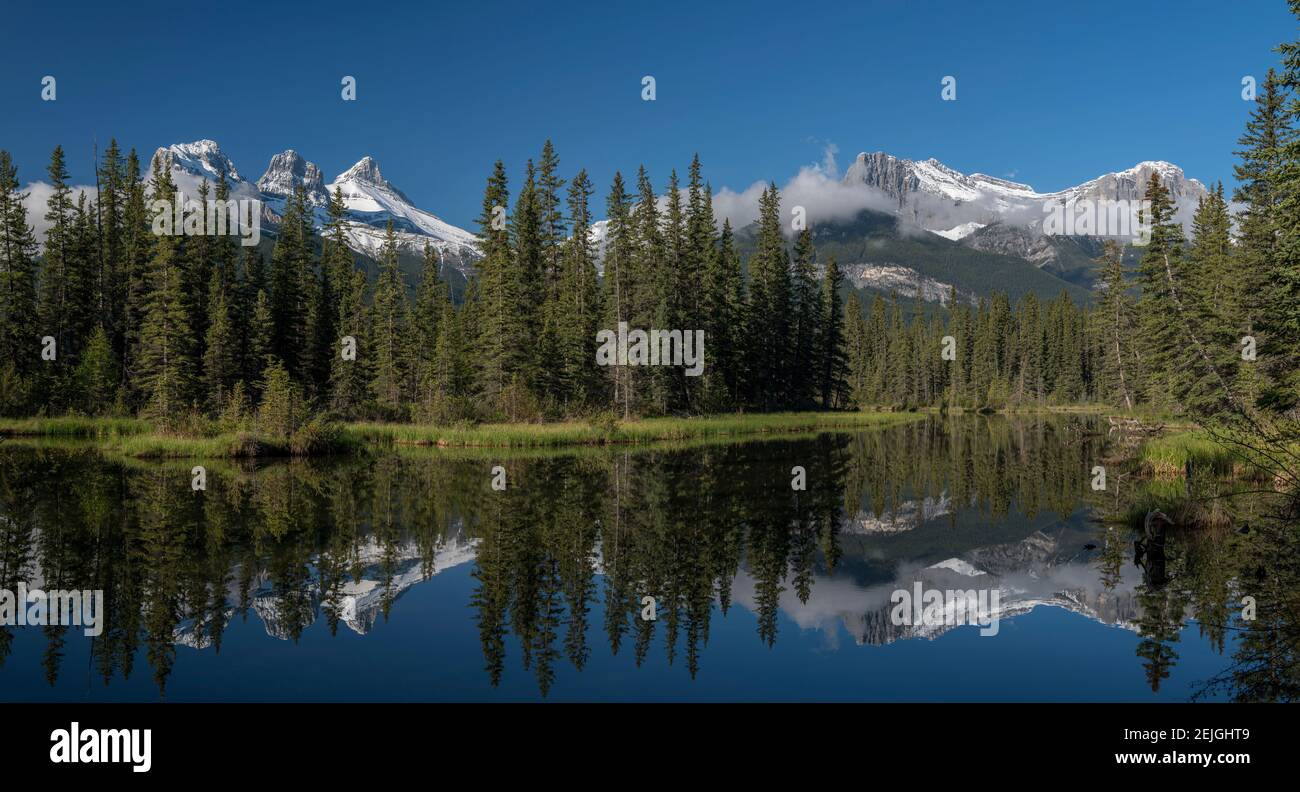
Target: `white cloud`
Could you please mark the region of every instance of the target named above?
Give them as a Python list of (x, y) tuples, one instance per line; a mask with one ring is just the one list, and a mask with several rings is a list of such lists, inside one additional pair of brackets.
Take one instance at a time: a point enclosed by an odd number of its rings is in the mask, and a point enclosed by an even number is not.
[[(895, 203), (887, 196), (862, 184), (846, 184), (841, 181), (835, 156), (839, 148), (831, 142), (824, 147), (822, 162), (804, 166), (780, 188), (783, 226), (789, 231), (791, 212), (795, 206), (803, 207), (809, 225), (814, 227), (818, 223), (851, 218), (864, 209), (892, 212)], [(719, 221), (727, 217), (734, 228), (741, 228), (758, 219), (758, 201), (767, 184), (759, 181), (739, 192), (725, 187), (714, 195), (714, 209)]]
[[(48, 208), (48, 201), (54, 190), (53, 186), (47, 183), (38, 181), (30, 183), (23, 188), (26, 197), (23, 203), (27, 211), (28, 224), (34, 227), (38, 244), (43, 246), (46, 232), (52, 224), (44, 218)], [(98, 190), (92, 185), (72, 185), (71, 201), (75, 206), (81, 194), (86, 194), (88, 201), (95, 199)]]

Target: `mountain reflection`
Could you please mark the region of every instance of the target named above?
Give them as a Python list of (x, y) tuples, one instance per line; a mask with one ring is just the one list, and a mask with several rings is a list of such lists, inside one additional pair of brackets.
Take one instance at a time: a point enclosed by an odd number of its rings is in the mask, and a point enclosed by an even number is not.
[[(1189, 619), (1224, 658), (1224, 673), (1205, 682), (1202, 692), (1248, 700), (1295, 699), (1295, 534), (1254, 513), (1249, 534), (1235, 530), (1236, 514), (1221, 531), (1173, 529), (1140, 554), (1125, 519), (1161, 483), (1136, 486), (1127, 478), (1101, 494), (1090, 491), (1090, 468), (1108, 452), (1091, 419), (963, 418), (927, 420), (879, 431), (733, 444), (525, 456), (412, 449), (338, 460), (278, 463), (256, 468), (211, 463), (205, 492), (191, 491), (189, 465), (110, 460), (85, 447), (8, 444), (0, 448), (0, 587), (103, 589), (107, 623), (100, 638), (84, 638), (78, 628), (0, 628), (0, 695), (16, 629), (45, 630), (45, 680), (56, 684), (68, 641), (91, 641), (92, 666), (105, 685), (130, 677), (141, 654), (162, 695), (182, 647), (219, 654), (227, 626), (252, 614), (274, 638), (296, 643), (308, 628), (365, 634), (398, 626), (402, 593), (446, 570), (471, 564), (469, 615), (477, 629), (486, 683), (499, 684), (513, 655), (546, 695), (563, 663), (581, 671), (596, 651), (627, 657), (639, 667), (655, 651), (695, 676), (706, 660), (711, 628), (738, 604), (757, 619), (757, 652), (778, 642), (781, 619), (836, 640), (841, 630), (861, 646), (940, 637), (954, 627), (893, 624), (891, 593), (898, 588), (996, 589), (1001, 620), (1049, 605), (1137, 634), (1135, 658), (1154, 692), (1179, 660), (1179, 637)], [(1237, 619), (1243, 589), (1257, 598), (1260, 618), (1248, 623)], [(504, 464), (509, 488), (494, 492), (489, 470)], [(790, 486), (795, 465), (806, 471), (806, 490)], [(655, 620), (643, 619), (644, 597), (654, 597)]]

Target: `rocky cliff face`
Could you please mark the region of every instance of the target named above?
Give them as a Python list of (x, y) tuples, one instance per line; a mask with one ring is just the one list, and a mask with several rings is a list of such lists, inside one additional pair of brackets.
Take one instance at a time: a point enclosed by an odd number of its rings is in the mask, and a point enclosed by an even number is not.
[(323, 176), (319, 168), (313, 163), (307, 161), (291, 148), (273, 156), (267, 169), (257, 183), (258, 190), (265, 196), (283, 199), (287, 199), (299, 184), (305, 188), (309, 204), (315, 207), (326, 207), (329, 202), (329, 194), (325, 189)]

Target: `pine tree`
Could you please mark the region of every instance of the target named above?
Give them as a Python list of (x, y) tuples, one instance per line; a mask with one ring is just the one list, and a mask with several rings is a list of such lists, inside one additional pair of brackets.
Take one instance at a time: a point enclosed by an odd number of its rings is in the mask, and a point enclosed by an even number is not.
[(0, 347), (12, 351), (0, 365), (0, 381), (6, 383), (0, 409), (8, 415), (26, 408), (26, 390), (38, 361), (39, 341), (37, 310), (37, 244), (32, 227), (28, 224), (25, 203), (28, 194), (20, 192), (16, 168), (8, 151), (0, 150)]
[[(189, 323), (188, 302), (184, 293), (184, 276), (179, 236), (163, 234), (157, 237), (147, 271), (148, 292), (140, 341), (139, 380), (146, 404), (145, 413), (165, 424), (177, 420), (191, 405), (197, 369), (193, 356), (194, 343)], [(172, 204), (176, 190), (167, 167), (154, 168), (152, 195), (154, 200)]]
[[(663, 323), (669, 311), (666, 289), (666, 272), (664, 230), (657, 199), (650, 179), (644, 166), (640, 166), (638, 171), (636, 203), (632, 210), (632, 222), (635, 228), (636, 245), (631, 268), (633, 274), (629, 318), (629, 328), (647, 331), (654, 328), (667, 329)], [(662, 413), (666, 409), (667, 392), (666, 381), (658, 367), (630, 366), (626, 374), (631, 383), (631, 391), (641, 395), (641, 407)]]
[[(375, 363), (371, 317), (365, 302), (366, 278), (362, 270), (352, 270), (345, 289), (341, 291), (339, 338), (332, 352), (330, 390), (332, 408), (345, 416), (356, 417), (364, 413), (370, 401), (370, 384)], [(342, 352), (349, 339), (355, 346), (355, 359), (344, 358)]]
[(1195, 410), (1216, 411), (1221, 407), (1220, 376), (1229, 381), (1235, 378), (1236, 364), (1239, 359), (1239, 340), (1248, 328), (1247, 297), (1242, 291), (1231, 234), (1231, 220), (1221, 183), (1201, 200), (1194, 216), (1192, 240), (1187, 249), (1185, 272), (1186, 287), (1184, 301), (1188, 322), (1194, 327), (1211, 366), (1196, 369), (1188, 377), (1188, 389), (1181, 399)]
[(102, 318), (115, 356), (120, 359), (125, 349), (125, 309), (128, 287), (125, 252), (126, 242), (126, 208), (129, 200), (134, 174), (129, 177), (116, 139), (111, 139), (103, 161), (96, 169), (99, 249), (98, 254), (98, 281), (96, 289), (96, 315)]
[(594, 190), (586, 171), (582, 169), (570, 183), (567, 196), (567, 207), (572, 231), (564, 247), (560, 292), (557, 302), (556, 322), (558, 327), (561, 392), (578, 406), (593, 404), (602, 390), (600, 374), (594, 365), (595, 337), (602, 313), (594, 252), (590, 232), (592, 221), (589, 209), (589, 200)]
[(189, 326), (193, 332), (196, 346), (194, 353), (197, 360), (203, 361), (209, 315), (208, 306), (208, 291), (211, 284), (214, 267), (214, 229), (207, 227), (208, 214), (207, 209), (210, 203), (211, 190), (208, 182), (204, 180), (199, 185), (197, 203), (186, 205), (186, 213), (194, 212), (199, 217), (195, 227), (198, 233), (188, 233), (183, 241), (183, 286), (187, 304)]
[(520, 280), (516, 276), (509, 223), (505, 215), (509, 196), (504, 164), (498, 160), (485, 189), (481, 215), (478, 219), (480, 247), (478, 294), (482, 306), (479, 314), (477, 347), (480, 357), (482, 394), (488, 403), (495, 406), (500, 404), (504, 394), (525, 368), (526, 319), (521, 307), (523, 303)]
[(1242, 162), (1234, 168), (1238, 186), (1232, 198), (1244, 207), (1238, 215), (1238, 276), (1247, 333), (1253, 332), (1268, 304), (1269, 286), (1277, 259), (1280, 188), (1279, 183), (1282, 148), (1296, 133), (1289, 125), (1284, 91), (1275, 70), (1270, 69), (1261, 87), (1245, 131), (1237, 143), (1243, 148), (1235, 152)]
[[(677, 173), (674, 169), (670, 174), (666, 205), (661, 222), (662, 257), (656, 285), (653, 329), (688, 331), (693, 326), (687, 325), (688, 306), (687, 295), (696, 290), (697, 284), (690, 280), (691, 267), (688, 243), (686, 217)], [(665, 366), (654, 367), (652, 372), (660, 410), (665, 413), (686, 411), (690, 409), (692, 398), (690, 382), (681, 366)]]
[[(1285, 117), (1279, 126), (1275, 160), (1270, 158), (1271, 149), (1260, 152), (1266, 165), (1268, 190), (1276, 200), (1276, 207), (1266, 212), (1275, 219), (1276, 247), (1269, 253), (1272, 263), (1267, 275), (1267, 304), (1260, 317), (1263, 362), (1273, 381), (1261, 401), (1274, 409), (1294, 412), (1300, 401), (1300, 39), (1278, 46), (1283, 66), (1277, 83), (1285, 95)], [(1289, 0), (1291, 11), (1300, 19), (1300, 0)]]
[[(635, 301), (634, 296), (639, 288), (634, 260), (636, 253), (636, 231), (631, 213), (631, 199), (627, 192), (620, 172), (615, 172), (606, 202), (605, 253), (604, 261), (605, 313), (603, 329), (616, 333), (622, 323), (631, 323)], [(613, 386), (610, 392), (613, 407), (620, 407), (624, 418), (630, 417), (635, 399), (631, 369), (625, 365), (613, 365), (609, 367)]]
[[(352, 252), (347, 246), (344, 203), (341, 191), (337, 186), (329, 204), (322, 267), (330, 269), (338, 300), (336, 337), (330, 350), (329, 403), (332, 409), (345, 416), (355, 418), (365, 413), (370, 402), (369, 390), (374, 359), (373, 352), (370, 315), (365, 302), (366, 274), (356, 267)], [(354, 345), (356, 356), (350, 359), (343, 356), (345, 345)]]
[(56, 145), (47, 171), (51, 187), (45, 219), (49, 225), (46, 233), (42, 271), (40, 281), (39, 322), (41, 334), (55, 338), (57, 356), (52, 366), (41, 369), (51, 399), (59, 400), (64, 392), (55, 383), (67, 366), (75, 365), (77, 354), (76, 322), (85, 315), (76, 312), (79, 294), (82, 290), (81, 273), (76, 257), (77, 240), (75, 211), (62, 148)]
[(562, 278), (562, 262), (567, 234), (561, 203), (560, 192), (566, 182), (558, 176), (559, 159), (549, 138), (545, 143), (538, 165), (535, 196), (537, 216), (542, 276), (544, 287), (543, 299), (553, 302), (557, 300)]
[(784, 407), (788, 402), (789, 390), (786, 375), (791, 344), (790, 321), (790, 268), (780, 224), (779, 211), (780, 198), (775, 184), (770, 184), (760, 199), (757, 246), (749, 262), (749, 301), (747, 334), (750, 344), (748, 358), (750, 379), (750, 400), (758, 408), (768, 410)]
[(299, 186), (286, 201), (278, 236), (273, 247), (267, 285), (273, 327), (272, 346), (291, 378), (301, 378), (306, 368), (306, 356), (308, 285), (305, 275), (310, 266), (309, 239), (303, 236), (306, 209), (304, 192)]
[[(1152, 207), (1142, 221), (1150, 227), (1150, 238), (1139, 265), (1136, 280), (1141, 289), (1136, 310), (1138, 317), (1138, 337), (1142, 339), (1143, 381), (1144, 401), (1165, 409), (1175, 409), (1175, 395), (1183, 391), (1185, 384), (1182, 380), (1186, 360), (1183, 356), (1183, 339), (1176, 321), (1177, 307), (1174, 297), (1182, 283), (1182, 230), (1174, 220), (1172, 198), (1157, 174), (1153, 174), (1147, 187), (1146, 198)], [(1059, 359), (1049, 349), (1049, 359)]]
[(408, 356), (412, 370), (412, 376), (416, 390), (416, 400), (426, 413), (433, 403), (438, 391), (438, 380), (434, 363), (439, 330), (438, 323), (443, 314), (446, 288), (439, 277), (440, 259), (438, 252), (432, 245), (426, 243), (420, 279), (417, 289), (410, 335), (411, 350)]
[(792, 407), (805, 409), (812, 405), (814, 398), (821, 398), (820, 388), (822, 367), (817, 355), (817, 340), (823, 305), (823, 296), (819, 291), (816, 280), (815, 252), (810, 228), (800, 230), (795, 246), (791, 280), (791, 324), (789, 368), (785, 375), (788, 383), (788, 398)]
[(374, 367), (371, 382), (371, 391), (377, 404), (390, 415), (396, 415), (400, 410), (405, 399), (407, 379), (405, 348), (407, 317), (407, 306), (404, 288), (398, 268), (397, 242), (391, 219), (387, 226), (384, 245), (380, 253), (380, 270), (375, 289), (371, 320)]
[(848, 381), (848, 352), (846, 346), (844, 320), (844, 308), (840, 292), (843, 285), (843, 276), (834, 256), (830, 256), (825, 267), (821, 292), (821, 313), (817, 340), (818, 350), (816, 360), (819, 367), (818, 393), (823, 409), (841, 408), (847, 403), (849, 394)]
[(705, 332), (705, 409), (711, 411), (731, 409), (737, 405), (743, 371), (740, 358), (745, 304), (743, 279), (729, 219), (724, 219), (721, 235), (715, 247), (710, 228), (712, 224), (711, 196), (706, 188), (697, 215), (692, 215), (691, 229), (693, 254), (700, 263), (703, 281), (698, 300), (697, 320)]
[(102, 415), (112, 411), (118, 388), (118, 370), (107, 333), (101, 324), (92, 332), (79, 362), (74, 380), (84, 409), (91, 415)]
[(150, 216), (145, 204), (145, 186), (140, 177), (139, 160), (133, 148), (128, 155), (124, 172), (126, 195), (123, 220), (122, 276), (124, 283), (123, 323), (121, 345), (121, 363), (123, 388), (129, 405), (137, 408), (144, 399), (141, 376), (142, 333), (147, 313), (150, 288), (149, 267), (154, 239), (150, 226)]
[(849, 298), (845, 319), (845, 338), (847, 369), (848, 399), (855, 404), (862, 405), (874, 399), (869, 389), (871, 362), (871, 345), (868, 335), (867, 325), (861, 304), (856, 294)]
[[(1015, 384), (1012, 390), (1015, 400), (1023, 402), (1041, 402), (1046, 396), (1043, 364), (1044, 338), (1042, 310), (1037, 296), (1032, 292), (1027, 292), (1018, 305), (1016, 328), (1016, 347), (1017, 363)], [(1131, 316), (1125, 317), (1131, 321)]]
[(234, 327), (229, 300), (220, 270), (215, 270), (212, 274), (209, 290), (207, 332), (204, 348), (203, 371), (204, 389), (208, 408), (214, 416), (225, 410), (236, 382), (240, 381), (238, 337)]
[[(506, 278), (511, 297), (510, 311), (515, 332), (520, 334), (504, 343), (514, 347), (512, 355), (514, 361), (510, 371), (517, 390), (546, 394), (553, 384), (542, 375), (547, 354), (553, 354), (555, 343), (553, 335), (542, 339), (541, 304), (546, 288), (543, 255), (544, 236), (542, 211), (535, 165), (531, 159), (526, 164), (525, 178), (510, 219), (513, 254), (509, 259)], [(522, 338), (534, 339), (537, 343), (525, 345), (519, 342)]]

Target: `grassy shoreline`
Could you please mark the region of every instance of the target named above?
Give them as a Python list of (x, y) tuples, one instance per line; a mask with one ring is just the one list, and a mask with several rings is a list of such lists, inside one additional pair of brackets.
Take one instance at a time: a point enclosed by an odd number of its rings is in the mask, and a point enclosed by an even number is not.
[(1170, 431), (1146, 441), (1139, 450), (1138, 457), (1144, 471), (1156, 478), (1180, 478), (1185, 476), (1189, 465), (1196, 468), (1210, 470), (1220, 475), (1241, 478), (1254, 478), (1267, 477), (1269, 466), (1245, 447), (1234, 444), (1230, 435), (1220, 440), (1204, 429), (1194, 428)]
[(0, 437), (31, 438), (78, 438), (96, 441), (100, 449), (134, 458), (243, 458), (301, 456), (351, 453), (370, 445), (439, 447), (444, 448), (550, 448), (576, 446), (632, 445), (702, 439), (847, 430), (897, 425), (923, 419), (924, 413), (884, 412), (809, 412), (801, 413), (745, 414), (676, 418), (654, 418), (604, 424), (573, 421), (542, 424), (486, 424), (467, 426), (442, 426), (364, 422), (343, 424), (328, 448), (302, 454), (288, 442), (247, 431), (195, 436), (156, 432), (147, 420), (135, 419), (70, 417), (50, 418), (0, 419)]

